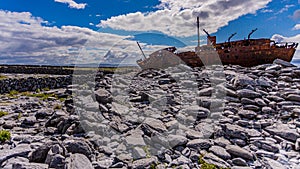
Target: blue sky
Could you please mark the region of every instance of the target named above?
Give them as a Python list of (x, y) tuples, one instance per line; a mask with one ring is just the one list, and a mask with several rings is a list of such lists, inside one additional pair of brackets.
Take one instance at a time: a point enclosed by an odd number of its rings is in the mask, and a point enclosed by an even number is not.
[[(71, 64), (75, 62), (85, 63), (102, 62), (108, 50), (113, 50), (120, 60), (128, 50), (134, 51), (136, 46), (133, 40), (139, 40), (147, 53), (166, 45), (178, 44), (177, 39), (190, 46), (196, 46), (196, 29), (195, 24), (196, 16), (200, 16), (200, 25), (212, 34), (217, 36), (217, 42), (224, 42), (233, 33), (238, 32), (231, 40), (244, 39), (253, 28), (259, 28), (251, 37), (256, 38), (271, 38), (276, 40), (293, 41), (300, 42), (300, 8), (298, 0), (212, 0), (208, 1), (196, 0), (113, 0), (109, 1), (97, 0), (14, 0), (6, 1), (2, 0), (0, 4), (0, 47), (1, 52), (0, 59), (1, 63), (34, 64)], [(160, 36), (154, 36), (143, 36), (143, 33), (154, 33)], [(202, 40), (205, 41), (205, 34), (201, 32)], [(138, 39), (130, 37), (139, 34)], [(133, 56), (141, 55), (136, 51)], [(295, 58), (300, 58), (298, 51)]]

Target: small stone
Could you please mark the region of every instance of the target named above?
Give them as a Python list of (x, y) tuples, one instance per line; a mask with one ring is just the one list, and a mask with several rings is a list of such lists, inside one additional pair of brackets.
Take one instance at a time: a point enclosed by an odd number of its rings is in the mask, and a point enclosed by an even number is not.
[(144, 140), (142, 136), (141, 135), (133, 134), (135, 135), (130, 135), (125, 138), (125, 142), (127, 145), (134, 146), (144, 146), (146, 145)]
[(22, 123), (21, 125), (26, 126), (33, 126), (36, 122), (36, 118), (34, 116), (30, 116), (30, 117), (25, 118)]
[(282, 124), (278, 123), (280, 124), (275, 124), (272, 126), (266, 127), (265, 130), (271, 134), (277, 135), (281, 137), (290, 141), (296, 142), (296, 141), (300, 136), (296, 129), (292, 129), (286, 124)]
[(132, 168), (141, 169), (145, 168), (151, 165), (151, 164), (155, 164), (157, 162), (157, 158), (155, 157), (150, 157), (152, 158), (147, 158), (136, 160), (132, 163)]
[(241, 98), (254, 98), (261, 97), (261, 94), (258, 93), (252, 90), (246, 89), (242, 89), (237, 91), (237, 95)]
[(229, 168), (230, 166), (227, 162), (222, 159), (211, 153), (208, 153), (204, 155), (203, 159), (206, 163), (211, 164), (213, 164), (221, 168)]
[(96, 99), (98, 102), (103, 104), (112, 102), (112, 99), (111, 94), (106, 90), (101, 88), (99, 89), (97, 91), (96, 90), (94, 94), (95, 94)]
[(300, 102), (300, 95), (294, 94), (290, 94), (285, 98), (288, 100), (293, 101)]
[(211, 96), (212, 92), (213, 94), (214, 88), (210, 87), (208, 88), (206, 88), (202, 89), (198, 92), (199, 96)]
[(272, 62), (275, 64), (281, 65), (285, 67), (297, 67), (289, 62), (285, 61), (281, 59), (276, 59)]
[(225, 149), (226, 149), (227, 152), (234, 156), (243, 158), (244, 159), (253, 161), (253, 155), (248, 151), (238, 146), (234, 145), (227, 145)]
[(133, 159), (139, 159), (144, 158), (148, 155), (146, 153), (142, 148), (138, 147), (134, 147), (132, 151)]
[(66, 158), (67, 166), (67, 168), (73, 169), (71, 168), (78, 169), (76, 168), (84, 169), (82, 168), (87, 169), (94, 169), (94, 167), (93, 167), (91, 162), (90, 161), (85, 155), (77, 153), (73, 154), (71, 154), (70, 157)]
[(271, 114), (275, 112), (271, 107), (266, 107), (266, 106), (262, 108), (262, 112), (267, 114)]
[(241, 99), (241, 103), (245, 104), (249, 104), (254, 105), (255, 103), (255, 101), (253, 99), (243, 98)]
[(250, 85), (256, 85), (255, 81), (250, 77), (249, 76), (240, 74), (241, 75), (236, 76), (234, 80), (234, 86), (240, 86), (242, 87)]
[(32, 152), (29, 156), (30, 162), (44, 163), (46, 159), (48, 151), (50, 150), (50, 147), (47, 145), (43, 145), (41, 146), (35, 150), (33, 151)]
[(188, 142), (188, 139), (186, 137), (178, 135), (171, 135), (173, 134), (169, 135), (168, 136), (169, 145), (172, 147), (184, 145)]
[(274, 64), (276, 65), (272, 65), (266, 68), (265, 70), (277, 70), (281, 69), (281, 66), (279, 65)]
[(110, 158), (106, 159), (104, 159), (96, 162), (96, 167), (95, 168), (99, 167), (100, 168), (110, 168), (110, 167), (113, 163), (114, 159)]
[(264, 161), (266, 165), (266, 167), (268, 167), (274, 169), (286, 169), (288, 168), (284, 165), (283, 165), (277, 161), (274, 160), (266, 157), (265, 156)]
[(78, 153), (86, 155), (88, 158), (92, 153), (92, 151), (89, 145), (83, 140), (68, 140), (65, 142), (65, 146), (68, 152), (74, 153)]
[(276, 158), (275, 153), (263, 150), (258, 150), (255, 152), (256, 156), (261, 157), (269, 157), (267, 158), (275, 159)]
[(64, 169), (65, 159), (65, 157), (59, 154), (55, 154), (52, 158), (49, 164), (49, 167), (52, 168), (60, 169)]
[(0, 151), (0, 164), (6, 160), (13, 157), (27, 157), (28, 155), (32, 150), (29, 144), (18, 144), (15, 148), (11, 149), (4, 149)]
[(213, 146), (211, 147), (210, 147), (209, 151), (211, 151), (211, 152), (224, 160), (227, 160), (231, 158), (230, 154), (222, 147), (218, 146)]
[(203, 138), (204, 137), (202, 133), (198, 131), (190, 129), (186, 131), (186, 137), (190, 139), (196, 139)]
[(163, 122), (157, 119), (151, 118), (146, 118), (143, 123), (146, 124), (155, 130), (160, 131), (158, 132), (163, 132), (167, 131), (166, 127)]
[(212, 144), (209, 140), (203, 139), (195, 139), (193, 140), (192, 140), (187, 143), (187, 147), (194, 148), (204, 149), (208, 149), (210, 148)]
[(239, 126), (230, 124), (226, 124), (223, 128), (223, 131), (224, 129), (226, 135), (236, 138), (238, 138), (244, 140), (248, 138), (247, 134), (244, 128)]
[(44, 169), (48, 168), (48, 165), (47, 164), (35, 163), (19, 162), (12, 164), (12, 169)]
[(182, 153), (185, 157), (189, 157), (191, 153), (191, 151), (187, 146), (182, 152)]
[(298, 151), (300, 150), (300, 138), (298, 138), (295, 143), (295, 150)]
[(188, 164), (192, 163), (190, 159), (186, 157), (181, 155), (181, 156), (173, 160), (170, 164), (172, 167), (172, 165), (179, 166), (184, 164)]
[(240, 110), (238, 113), (240, 116), (248, 119), (254, 119), (252, 118), (256, 117), (257, 114), (253, 111), (249, 110)]
[(233, 160), (232, 158), (232, 163), (238, 166), (247, 166), (247, 164), (245, 160), (241, 158), (234, 158)]
[(259, 98), (255, 98), (255, 100), (254, 100), (257, 105), (262, 106), (266, 106), (267, 105), (264, 100), (263, 100)]
[(228, 145), (232, 144), (230, 142), (230, 141), (223, 137), (220, 137), (214, 140), (215, 144), (220, 146), (224, 148)]

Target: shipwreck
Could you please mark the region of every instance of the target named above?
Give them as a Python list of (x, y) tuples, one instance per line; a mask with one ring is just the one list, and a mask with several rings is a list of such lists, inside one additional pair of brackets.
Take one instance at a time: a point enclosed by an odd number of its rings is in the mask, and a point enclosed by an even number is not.
[(292, 42), (276, 42), (273, 40), (265, 38), (256, 39), (252, 39), (251, 36), (257, 29), (252, 30), (248, 35), (247, 39), (241, 40), (231, 41), (231, 39), (236, 33), (231, 35), (226, 42), (222, 43), (216, 43), (216, 36), (211, 36), (207, 31), (203, 29), (207, 36), (207, 45), (200, 45), (199, 18), (197, 16), (197, 22), (198, 44), (193, 51), (185, 51), (181, 52), (177, 51), (176, 47), (170, 47), (156, 51), (151, 54), (147, 58), (143, 52), (144, 58), (137, 61), (137, 63), (142, 69), (151, 68), (164, 68), (177, 65), (182, 63), (192, 67), (207, 65), (220, 64), (225, 64), (238, 65), (246, 67), (256, 66), (257, 65), (271, 63), (276, 59), (281, 59), (290, 62), (292, 59), (298, 45), (298, 43)]

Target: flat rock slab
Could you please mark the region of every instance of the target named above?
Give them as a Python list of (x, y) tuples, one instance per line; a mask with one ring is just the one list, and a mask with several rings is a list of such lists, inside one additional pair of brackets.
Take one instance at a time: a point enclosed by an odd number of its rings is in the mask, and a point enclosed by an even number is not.
[(248, 138), (245, 128), (238, 126), (239, 125), (226, 124), (223, 129), (226, 135), (227, 135), (231, 137), (238, 138), (244, 140)]
[(151, 165), (151, 164), (155, 164), (157, 160), (157, 158), (153, 157), (149, 158), (146, 158), (134, 161), (132, 164), (132, 168), (135, 169), (143, 169)]
[(225, 150), (233, 156), (240, 157), (244, 159), (253, 161), (254, 159), (252, 154), (248, 151), (238, 146), (234, 145), (227, 145), (225, 149), (227, 149)]
[(246, 89), (240, 89), (242, 90), (237, 90), (237, 95), (241, 98), (256, 98), (261, 97), (261, 94), (256, 92), (252, 90)]
[(93, 167), (91, 162), (90, 161), (86, 156), (82, 154), (77, 153), (75, 154), (71, 154), (69, 158), (66, 159), (67, 163), (67, 167), (65, 168), (70, 169), (94, 169), (94, 167)]
[(131, 146), (145, 146), (146, 144), (142, 136), (140, 135), (129, 135), (131, 136), (127, 136), (125, 139), (125, 141), (126, 145)]
[(80, 153), (86, 155), (88, 158), (92, 153), (92, 151), (89, 145), (83, 140), (69, 140), (65, 142), (65, 146), (68, 151), (69, 152), (76, 153)]
[(266, 157), (265, 159), (264, 157), (264, 160), (267, 166), (273, 169), (286, 169), (288, 168), (284, 165), (280, 163), (279, 162), (272, 159)]
[(265, 128), (265, 130), (271, 134), (277, 135), (281, 137), (290, 141), (291, 141), (295, 142), (300, 136), (296, 129), (292, 129), (286, 124), (279, 124), (271, 126)]
[(225, 148), (218, 146), (213, 146), (208, 150), (217, 156), (223, 159), (224, 160), (230, 159), (231, 157), (231, 155), (227, 152)]
[(29, 144), (20, 144), (15, 147), (16, 148), (10, 149), (5, 149), (0, 151), (0, 164), (9, 159), (15, 157), (27, 157), (27, 156), (32, 150)]
[(161, 132), (165, 132), (167, 131), (166, 127), (163, 122), (157, 119), (151, 118), (146, 118), (143, 123), (146, 124), (155, 130)]
[(209, 140), (203, 139), (195, 139), (193, 140), (192, 140), (187, 143), (187, 147), (194, 148), (204, 149), (208, 149), (210, 148), (212, 144)]
[(222, 159), (211, 153), (208, 153), (204, 155), (203, 159), (206, 163), (213, 164), (221, 168), (229, 168), (230, 166), (227, 162)]

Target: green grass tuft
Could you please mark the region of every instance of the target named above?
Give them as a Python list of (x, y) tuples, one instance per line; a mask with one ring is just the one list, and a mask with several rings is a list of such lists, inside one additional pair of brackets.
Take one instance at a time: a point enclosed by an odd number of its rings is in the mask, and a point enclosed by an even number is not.
[(0, 75), (0, 80), (8, 79), (8, 76), (2, 75)]
[(203, 159), (203, 154), (201, 157), (200, 155), (198, 162), (200, 163), (198, 164), (202, 164), (201, 165), (200, 169), (227, 169), (225, 168), (221, 168), (213, 164), (206, 163)]
[(6, 130), (1, 130), (0, 133), (0, 142), (4, 142), (8, 140), (10, 140), (11, 136), (10, 132)]
[(62, 105), (58, 104), (55, 104), (53, 107), (54, 110), (61, 109), (62, 109)]
[(9, 114), (7, 113), (9, 112), (2, 111), (0, 111), (0, 117), (2, 117)]
[(9, 93), (10, 96), (14, 96), (19, 94), (19, 92), (15, 90), (11, 90)]
[(150, 147), (148, 146), (143, 146), (142, 148), (146, 154), (146, 158), (150, 158), (151, 156)]

